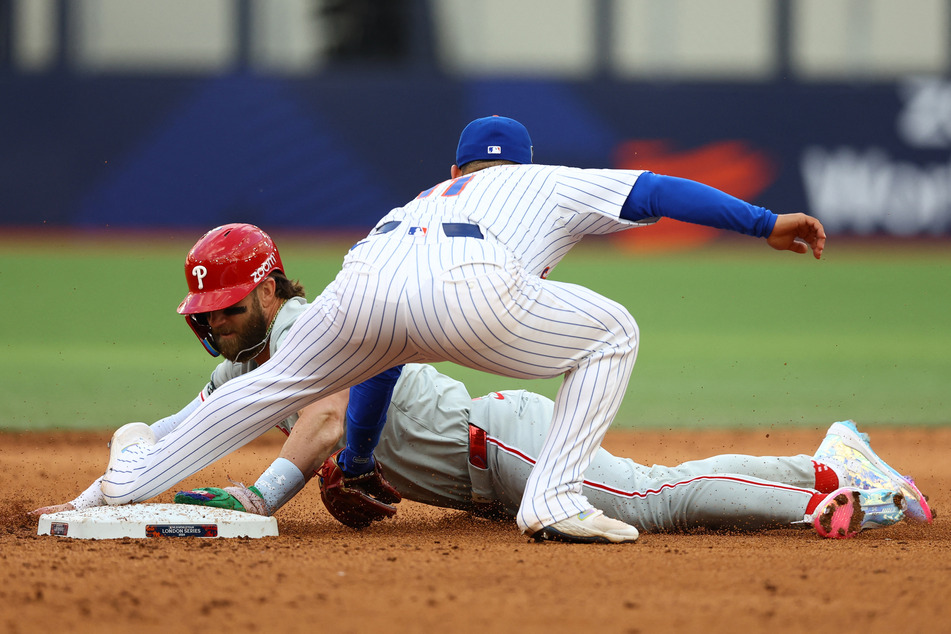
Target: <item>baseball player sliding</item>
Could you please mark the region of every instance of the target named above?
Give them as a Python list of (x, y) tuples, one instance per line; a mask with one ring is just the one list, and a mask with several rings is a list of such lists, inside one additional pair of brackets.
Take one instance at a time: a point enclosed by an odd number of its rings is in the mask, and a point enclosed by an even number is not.
[(778, 215), (692, 181), (629, 170), (591, 170), (532, 164), (532, 144), (527, 130), (515, 120), (491, 116), (468, 124), (460, 138), (452, 179), (424, 191), (416, 199), (386, 215), (368, 236), (349, 251), (338, 276), (295, 322), (281, 347), (268, 363), (219, 387), (178, 427), (159, 441), (129, 432), (113, 439), (110, 463), (100, 489), (110, 505), (149, 498), (212, 462), (216, 455), (204, 449), (209, 433), (225, 435), (225, 446), (235, 447), (319, 399), (366, 381), (348, 405), (348, 445), (338, 461), (348, 478), (374, 472), (373, 456), (392, 389), (402, 364), (447, 360), (483, 371), (519, 378), (565, 377), (555, 402), (552, 424), (527, 482), (516, 520), (522, 532), (540, 539), (625, 542), (636, 540), (638, 530), (593, 508), (582, 492), (582, 481), (624, 394), (637, 352), (638, 326), (626, 308), (585, 288), (544, 279), (548, 273), (583, 235), (609, 233), (670, 217), (762, 237), (774, 248), (820, 256), (826, 242), (822, 224), (805, 214)]
[[(610, 515), (647, 532), (679, 530), (693, 527), (749, 529), (813, 522), (820, 534), (843, 536), (825, 529), (824, 523), (836, 497), (855, 494), (856, 489), (885, 489), (878, 506), (867, 505), (854, 531), (891, 524), (902, 518), (901, 510), (893, 502), (895, 490), (906, 498), (908, 517), (930, 522), (931, 513), (917, 488), (878, 458), (864, 437), (849, 422), (833, 424), (815, 456), (763, 457), (724, 455), (671, 467), (647, 467), (598, 449), (583, 486), (584, 495)], [(398, 497), (493, 517), (514, 517), (529, 474), (548, 431), (554, 408), (551, 400), (526, 391), (498, 392), (473, 400), (461, 383), (440, 374), (432, 366), (407, 364), (395, 386), (376, 455)], [(168, 434), (202, 400), (219, 386), (263, 363), (278, 349), (297, 317), (306, 310), (303, 287), (287, 279), (277, 247), (266, 233), (248, 224), (219, 226), (201, 238), (187, 256), (186, 273), (199, 267), (200, 279), (188, 274), (190, 291), (185, 304), (194, 309), (219, 306), (223, 308), (189, 315), (188, 322), (208, 350), (225, 357), (197, 399), (177, 414), (156, 422), (149, 431), (158, 439)], [(272, 515), (302, 488), (314, 470), (333, 450), (343, 431), (346, 391), (313, 404), (278, 425), (290, 435), (280, 455), (252, 487), (207, 488), (178, 493), (176, 501)], [(361, 511), (364, 500), (347, 493), (341, 500), (324, 491), (329, 509), (344, 523), (358, 527), (396, 512), (390, 505), (375, 503)], [(103, 505), (99, 479), (71, 503), (37, 509), (36, 514)], [(229, 451), (211, 434), (208, 445), (222, 456)], [(322, 470), (324, 482), (336, 463), (329, 459)], [(271, 268), (264, 278), (260, 270)]]

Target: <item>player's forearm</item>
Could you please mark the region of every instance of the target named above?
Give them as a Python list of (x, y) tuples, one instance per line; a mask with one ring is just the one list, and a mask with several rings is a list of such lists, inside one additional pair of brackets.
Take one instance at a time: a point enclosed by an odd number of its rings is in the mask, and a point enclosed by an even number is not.
[(202, 393), (201, 393), (182, 409), (176, 413), (154, 422), (151, 427), (156, 440), (159, 440), (173, 430), (201, 405), (202, 401)]
[(394, 387), (402, 371), (402, 365), (383, 372), (360, 384), (351, 387), (346, 415), (347, 446), (341, 455), (340, 464), (346, 474), (363, 474), (373, 468), (372, 453), (378, 443), (386, 418), (386, 411), (391, 400)]
[(105, 500), (102, 494), (100, 486), (102, 477), (95, 480), (89, 487), (76, 498), (70, 502), (76, 510), (101, 506), (105, 505)]
[(299, 417), (281, 451), (279, 456), (290, 461), (301, 471), (305, 478), (309, 480), (317, 469), (334, 451), (344, 432), (344, 421), (348, 398), (348, 390), (343, 390), (306, 407), (299, 413)]
[(647, 218), (664, 217), (717, 228), (730, 230), (756, 237), (769, 237), (776, 220), (776, 215), (767, 209), (748, 203), (714, 188), (691, 180), (645, 172), (638, 177), (621, 211), (621, 217), (633, 221), (643, 220)]

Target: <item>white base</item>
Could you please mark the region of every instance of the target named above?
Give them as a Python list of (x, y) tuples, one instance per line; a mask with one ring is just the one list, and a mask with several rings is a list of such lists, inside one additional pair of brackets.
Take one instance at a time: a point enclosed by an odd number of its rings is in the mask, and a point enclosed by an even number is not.
[(37, 535), (50, 535), (83, 539), (104, 539), (162, 537), (243, 537), (256, 538), (279, 535), (275, 518), (242, 512), (194, 505), (168, 504), (132, 504), (119, 506), (104, 506), (81, 510), (62, 512), (40, 515)]

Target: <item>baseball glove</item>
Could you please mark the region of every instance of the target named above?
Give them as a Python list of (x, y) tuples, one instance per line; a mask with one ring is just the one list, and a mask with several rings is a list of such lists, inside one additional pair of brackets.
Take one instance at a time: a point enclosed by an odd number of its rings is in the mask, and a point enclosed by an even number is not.
[(318, 470), (318, 478), (322, 501), (332, 516), (345, 525), (355, 528), (365, 528), (375, 522), (394, 516), (398, 510), (392, 505), (401, 501), (401, 495), (385, 480), (380, 464), (376, 462), (374, 470), (360, 476), (350, 477), (345, 475), (338, 462), (340, 450), (329, 457)]

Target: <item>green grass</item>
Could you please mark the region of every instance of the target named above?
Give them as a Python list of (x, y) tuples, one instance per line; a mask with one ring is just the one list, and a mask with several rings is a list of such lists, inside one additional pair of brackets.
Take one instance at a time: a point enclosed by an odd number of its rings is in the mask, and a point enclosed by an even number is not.
[[(614, 252), (576, 250), (557, 268), (555, 278), (586, 285), (627, 305), (640, 325), (642, 346), (617, 424), (636, 427), (731, 426), (803, 424), (819, 425), (849, 417), (867, 424), (946, 424), (951, 422), (951, 403), (947, 387), (951, 378), (951, 322), (951, 255), (946, 248), (892, 251), (855, 244), (837, 249), (831, 246), (822, 262), (773, 251), (756, 242), (675, 255), (657, 255), (622, 259)], [(492, 389), (489, 382), (450, 366), (443, 370), (473, 385)], [(557, 383), (535, 390), (554, 395)]]
[[(861, 244), (831, 245), (822, 261), (769, 250), (761, 241), (748, 240), (682, 254), (624, 255), (601, 242), (576, 248), (551, 278), (583, 284), (627, 305), (642, 329), (639, 356), (617, 425), (634, 427), (824, 425), (841, 418), (854, 418), (864, 424), (951, 424), (951, 399), (947, 396), (951, 373), (951, 254), (945, 245), (899, 249)], [(216, 363), (201, 348), (175, 309), (184, 294), (182, 263), (194, 236), (118, 242), (63, 240), (18, 245), (9, 240), (0, 244), (0, 290), (4, 299), (0, 320), (0, 429), (113, 428), (133, 420), (153, 421), (178, 409), (196, 395)], [(300, 240), (276, 235), (290, 273), (305, 283), (312, 298), (332, 279), (349, 244)], [(441, 370), (466, 382), (473, 397), (497, 389), (528, 388), (553, 397), (560, 381), (521, 381), (487, 375), (440, 363)]]

